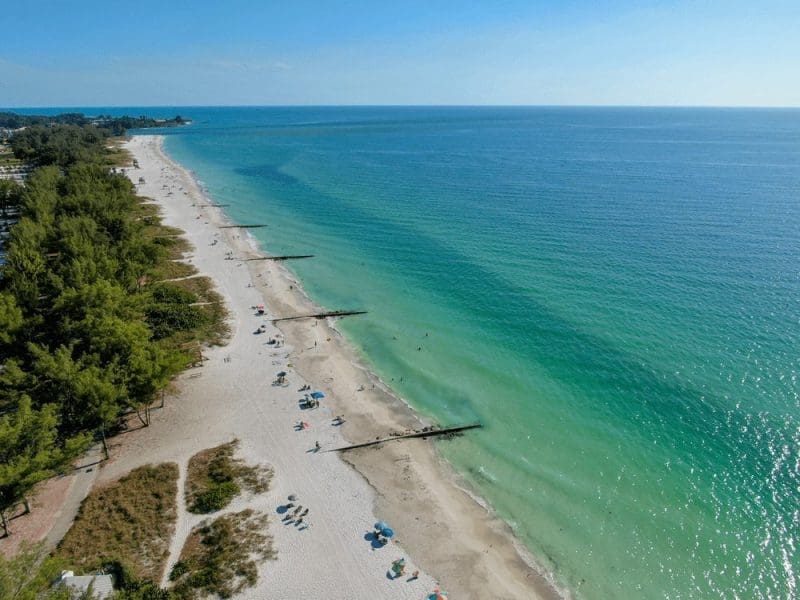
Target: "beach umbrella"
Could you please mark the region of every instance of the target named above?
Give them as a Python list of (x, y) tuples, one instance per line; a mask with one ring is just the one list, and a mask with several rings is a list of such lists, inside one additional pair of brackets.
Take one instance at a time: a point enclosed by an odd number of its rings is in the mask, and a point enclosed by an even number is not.
[(374, 528), (379, 531), (381, 531), (384, 529), (389, 528), (388, 524), (382, 521), (378, 521), (380, 522), (375, 523)]
[(277, 377), (284, 377), (288, 374), (284, 371), (282, 371), (277, 374)]
[(288, 496), (288, 500), (293, 502), (298, 500), (298, 496), (295, 494), (291, 494)]
[(324, 393), (319, 391), (315, 391), (310, 394), (311, 397), (315, 399), (320, 399), (325, 397)]
[(394, 536), (394, 532), (391, 528), (387, 527), (381, 529), (381, 532), (384, 537), (388, 538), (392, 538)]

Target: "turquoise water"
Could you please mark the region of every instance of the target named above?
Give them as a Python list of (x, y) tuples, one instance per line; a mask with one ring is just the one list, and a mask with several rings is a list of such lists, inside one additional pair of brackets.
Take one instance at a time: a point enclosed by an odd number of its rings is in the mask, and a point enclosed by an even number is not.
[(489, 108), (188, 108), (178, 111), (195, 119), (193, 126), (168, 133), (167, 152), (193, 170), (236, 221), (270, 223), (255, 233), (270, 253), (315, 253), (318, 258), (291, 264), (313, 298), (329, 308), (366, 308), (370, 314), (339, 323), (370, 365), (413, 406), (444, 423), (481, 419), (486, 430), (440, 445), (442, 452), (513, 526), (522, 541), (580, 598), (789, 598), (799, 594), (800, 483), (800, 111), (760, 110)]

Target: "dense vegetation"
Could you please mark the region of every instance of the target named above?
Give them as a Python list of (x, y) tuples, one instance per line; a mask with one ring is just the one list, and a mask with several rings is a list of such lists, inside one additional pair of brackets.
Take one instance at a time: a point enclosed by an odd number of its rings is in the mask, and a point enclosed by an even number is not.
[(20, 197), (22, 188), (14, 180), (0, 179), (0, 217), (5, 217), (8, 211), (16, 208), (19, 204)]
[(36, 125), (61, 124), (83, 125), (88, 124), (90, 120), (81, 113), (64, 113), (57, 115), (48, 116), (42, 115), (23, 115), (10, 112), (0, 112), (0, 128), (16, 129)]
[[(43, 542), (33, 545), (23, 545), (13, 558), (5, 558), (0, 553), (0, 599), (5, 600), (74, 600), (73, 596), (68, 589), (62, 586), (52, 586), (53, 581), (57, 579), (65, 565), (56, 558), (48, 557)], [(159, 600), (153, 596), (152, 600)]]
[(92, 126), (54, 125), (50, 126), (36, 125), (19, 131), (10, 139), (10, 146), (16, 158), (39, 166), (48, 165), (57, 165), (61, 167), (68, 167), (81, 162), (87, 163), (102, 160), (104, 151), (110, 131)]
[(115, 135), (122, 135), (127, 129), (137, 129), (163, 127), (172, 127), (186, 124), (188, 121), (178, 115), (171, 119), (166, 119), (158, 120), (144, 116), (134, 117), (124, 116), (120, 117), (102, 116), (96, 118), (92, 120), (95, 125), (108, 129)]
[[(165, 282), (169, 278), (187, 274), (175, 261), (183, 247), (173, 231), (161, 226), (152, 207), (141, 203), (128, 179), (105, 166), (107, 136), (91, 125), (60, 125), (25, 129), (14, 136), (12, 144), (41, 167), (32, 172), (24, 187), (6, 183), (0, 191), (3, 204), (16, 204), (21, 214), (7, 241), (6, 263), (0, 267), (0, 519), (8, 535), (7, 517), (19, 505), (27, 506), (26, 498), (40, 481), (70, 468), (73, 458), (96, 439), (104, 441), (107, 434), (125, 426), (125, 416), (136, 414), (144, 427), (149, 424), (149, 407), (173, 376), (192, 359), (183, 347), (188, 340), (206, 340), (221, 332), (222, 309), (208, 289), (182, 287), (183, 282)], [(198, 299), (211, 300), (210, 306), (194, 306)]]
[(17, 129), (25, 127), (48, 125), (73, 125), (82, 126), (93, 125), (107, 129), (115, 135), (122, 135), (126, 130), (131, 129), (159, 127), (169, 127), (184, 124), (188, 122), (179, 115), (171, 119), (165, 119), (159, 120), (145, 116), (132, 117), (128, 116), (114, 117), (107, 115), (102, 115), (95, 117), (88, 117), (81, 113), (64, 113), (56, 115), (24, 115), (8, 112), (0, 112), (0, 128), (9, 129)]
[[(79, 125), (56, 122), (40, 124), (31, 124), (13, 134), (9, 142), (15, 157), (21, 161), (38, 166), (55, 165), (62, 167), (69, 167), (78, 163), (96, 163), (107, 164), (109, 154), (107, 150), (109, 137), (122, 135), (128, 128), (135, 127), (140, 128), (165, 126), (165, 123), (142, 117), (136, 119), (128, 117), (111, 118), (107, 120), (96, 120)], [(168, 121), (174, 125), (177, 121)], [(182, 122), (181, 117), (175, 117)]]

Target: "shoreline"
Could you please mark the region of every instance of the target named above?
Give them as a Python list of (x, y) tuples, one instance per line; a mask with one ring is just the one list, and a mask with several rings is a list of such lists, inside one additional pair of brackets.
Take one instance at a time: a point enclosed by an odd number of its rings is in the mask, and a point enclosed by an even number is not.
[[(407, 440), (330, 456), (350, 470), (372, 490), (369, 509), (391, 523), (406, 551), (420, 570), (431, 574), (456, 598), (560, 598), (569, 596), (556, 588), (514, 536), (509, 525), (493, 514), (488, 504), (474, 492), (437, 451), (432, 440)], [(283, 334), (288, 352), (271, 353), (271, 357), (283, 356), (287, 370), (293, 370), (306, 382), (325, 392), (331, 415), (344, 414), (347, 423), (335, 429), (333, 437), (346, 442), (360, 442), (395, 431), (429, 424), (363, 364), (355, 347), (327, 320), (282, 321), (276, 328)], [(181, 194), (150, 189), (153, 183), (141, 186), (162, 209), (165, 224), (180, 227), (194, 246), (192, 261), (202, 274), (211, 276), (232, 314), (242, 296), (261, 295), (270, 315), (285, 315), (317, 309), (293, 274), (278, 262), (227, 260), (231, 270), (248, 278), (247, 294), (224, 289), (217, 278), (201, 265), (211, 260), (222, 260), (221, 248), (205, 249), (194, 241), (195, 236), (213, 237), (238, 258), (255, 258), (264, 255), (256, 239), (243, 230), (217, 228), (229, 222), (223, 210), (210, 206), (196, 207), (197, 202), (210, 200), (192, 173), (171, 158), (163, 149), (163, 136), (138, 135), (124, 145), (145, 165), (143, 150), (152, 149), (159, 170), (172, 170), (181, 181)], [(249, 335), (262, 319), (237, 314), (231, 337)], [(212, 361), (227, 353), (228, 345), (208, 352)], [(187, 221), (189, 212), (195, 215), (193, 228)], [(301, 412), (295, 409), (290, 415), (301, 418)], [(322, 450), (332, 445), (326, 439)], [(188, 389), (180, 394), (189, 399)], [(272, 325), (265, 336), (271, 337)]]

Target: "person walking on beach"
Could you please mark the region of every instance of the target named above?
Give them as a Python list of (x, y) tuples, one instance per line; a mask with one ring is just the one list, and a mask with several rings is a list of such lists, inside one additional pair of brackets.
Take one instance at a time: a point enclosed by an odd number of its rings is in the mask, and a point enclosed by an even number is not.
[(316, 440), (315, 445), (315, 450), (313, 451), (317, 452), (320, 450), (321, 446), (318, 440), (317, 442)]

